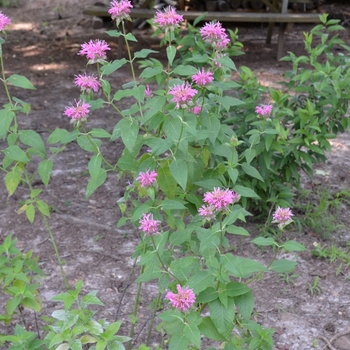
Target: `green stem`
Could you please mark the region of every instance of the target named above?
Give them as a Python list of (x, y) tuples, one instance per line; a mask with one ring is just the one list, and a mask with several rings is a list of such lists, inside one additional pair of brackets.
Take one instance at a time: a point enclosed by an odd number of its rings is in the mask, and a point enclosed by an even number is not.
[(69, 290), (69, 286), (67, 280), (66, 275), (64, 271), (62, 261), (60, 257), (60, 255), (57, 248), (56, 242), (53, 235), (49, 224), (47, 219), (44, 214), (41, 214), (47, 230), (49, 234), (54, 250), (57, 258), (63, 280), (65, 289)]
[(82, 123), (81, 125), (82, 129), (87, 137), (90, 143), (93, 147), (95, 149), (95, 153), (100, 155), (102, 159), (105, 163), (108, 166), (112, 169), (115, 169), (115, 166), (114, 166), (108, 162), (105, 158), (101, 153), (98, 147), (93, 143), (89, 134), (86, 130), (85, 126)]
[[(135, 73), (133, 65), (133, 59), (132, 59), (130, 47), (127, 39), (126, 38), (126, 32), (125, 28), (124, 21), (122, 21), (122, 30), (124, 35), (125, 43), (127, 50), (130, 66), (131, 72), (133, 79), (135, 88), (136, 86), (137, 88), (137, 82)], [(141, 103), (138, 99), (137, 101), (140, 113), (141, 118), (143, 119), (143, 113)]]
[(184, 126), (183, 127), (184, 123), (183, 121), (184, 117), (184, 110), (182, 110), (181, 126), (179, 138), (176, 145), (175, 152), (173, 153), (175, 156), (179, 147), (179, 144), (181, 140), (183, 132)]
[[(129, 337), (131, 338), (128, 344), (127, 350), (131, 350), (133, 339), (133, 338), (135, 331), (136, 318), (139, 306), (139, 302), (141, 291), (142, 286), (142, 282), (139, 282), (138, 285), (133, 312), (132, 314), (133, 318), (131, 324), (130, 332), (129, 333)], [(140, 276), (142, 275), (145, 269), (145, 265), (142, 265), (140, 272)], [(146, 252), (146, 244), (143, 244), (143, 256)]]
[(181, 282), (173, 273), (169, 271), (168, 267), (166, 266), (162, 260), (156, 247), (155, 241), (153, 236), (150, 237), (155, 251), (159, 261), (166, 272), (175, 279), (179, 282)]
[[(13, 104), (12, 99), (9, 92), (6, 80), (4, 66), (3, 60), (2, 56), (0, 56), (0, 60), (2, 76), (2, 82), (3, 80), (5, 90), (8, 100), (12, 107), (13, 107)], [(1, 50), (1, 46), (0, 44), (0, 48)]]
[(160, 292), (159, 291), (157, 298), (155, 306), (153, 311), (151, 323), (149, 327), (148, 333), (147, 336), (146, 345), (148, 346), (150, 344), (150, 340), (152, 333), (152, 331), (155, 319), (156, 313), (160, 305), (162, 293)]

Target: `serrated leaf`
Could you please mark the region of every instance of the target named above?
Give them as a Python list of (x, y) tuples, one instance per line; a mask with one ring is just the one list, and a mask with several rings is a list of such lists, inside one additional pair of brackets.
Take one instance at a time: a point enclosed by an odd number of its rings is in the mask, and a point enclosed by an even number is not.
[(132, 123), (128, 120), (126, 119), (122, 119), (118, 124), (119, 129), (120, 127), (121, 133), (121, 137), (124, 144), (129, 151), (132, 152), (134, 146), (138, 135), (139, 129), (138, 125), (134, 123)]
[(252, 313), (254, 306), (254, 297), (252, 292), (251, 291), (249, 292), (239, 296), (235, 297), (235, 303), (239, 311), (245, 320), (249, 320), (250, 317)]
[(234, 304), (233, 298), (227, 298), (227, 308), (222, 304), (219, 299), (210, 302), (209, 305), (210, 317), (219, 333), (223, 335), (226, 339), (230, 338), (234, 324), (233, 325), (235, 315)]
[(132, 33), (128, 33), (125, 37), (126, 40), (130, 41), (137, 42), (137, 40), (133, 34)]
[(189, 344), (189, 341), (183, 333), (179, 333), (181, 334), (177, 334), (171, 337), (169, 343), (169, 350), (174, 350), (187, 349)]
[(186, 323), (184, 329), (184, 334), (187, 339), (191, 342), (196, 345), (198, 349), (200, 349), (201, 341), (201, 335), (197, 325), (196, 325), (192, 323)]
[(218, 102), (224, 107), (227, 112), (229, 111), (231, 107), (240, 105), (244, 104), (243, 102), (236, 98), (229, 96), (225, 95), (227, 96), (219, 97), (221, 96), (217, 97)]
[(239, 282), (233, 281), (234, 282), (229, 282), (226, 286), (226, 294), (231, 297), (236, 297), (236, 296), (245, 294), (251, 291), (247, 286)]
[(82, 307), (85, 307), (89, 305), (97, 305), (104, 306), (104, 305), (100, 300), (98, 297), (91, 293), (89, 293), (82, 298), (82, 303), (85, 305)]
[(96, 178), (99, 176), (101, 168), (102, 160), (102, 158), (100, 154), (99, 154), (92, 156), (88, 164), (88, 168), (91, 178)]
[(201, 324), (198, 327), (202, 334), (206, 337), (210, 339), (218, 341), (222, 341), (226, 339), (225, 338), (222, 334), (219, 333), (212, 320), (210, 317), (204, 317), (202, 320)]
[(10, 128), (12, 122), (14, 117), (15, 117), (15, 113), (12, 111), (6, 109), (2, 109), (1, 111), (0, 109), (0, 139), (5, 139), (9, 128)]
[(201, 292), (207, 288), (213, 285), (215, 279), (213, 275), (212, 275), (207, 271), (202, 270), (200, 271), (199, 271), (188, 280), (186, 284), (189, 288), (192, 288), (195, 294), (197, 294)]
[(41, 161), (38, 166), (38, 172), (41, 179), (45, 186), (47, 186), (49, 182), (50, 178), (52, 172), (53, 164), (52, 160), (45, 159)]
[(234, 191), (236, 191), (236, 192), (244, 197), (251, 198), (260, 199), (260, 197), (250, 188), (243, 186), (239, 185), (235, 185), (237, 186), (234, 186)]
[(16, 74), (12, 74), (7, 80), (8, 82), (14, 86), (23, 88), (24, 89), (36, 90), (36, 89), (30, 81), (25, 77), (21, 75)]

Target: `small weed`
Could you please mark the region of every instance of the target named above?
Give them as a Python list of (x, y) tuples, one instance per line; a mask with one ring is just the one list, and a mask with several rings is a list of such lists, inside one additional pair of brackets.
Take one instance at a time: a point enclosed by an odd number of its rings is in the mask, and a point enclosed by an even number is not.
[[(316, 257), (321, 258), (322, 258), (328, 261), (332, 264), (337, 261), (339, 260), (340, 262), (345, 264), (347, 269), (350, 265), (350, 247), (344, 248), (337, 247), (334, 243), (330, 246), (332, 247), (323, 247), (318, 243), (314, 243), (315, 249), (311, 250), (311, 254)], [(342, 264), (338, 266), (336, 274), (338, 275), (340, 273), (342, 266)]]
[(318, 339), (314, 338), (312, 343), (312, 347), (314, 348), (318, 348), (317, 340)]
[(277, 274), (277, 277), (279, 277), (280, 281), (285, 282), (283, 283), (295, 285), (294, 280), (298, 278), (299, 276), (299, 274), (295, 274), (288, 272), (284, 272), (286, 273), (281, 273)]
[(319, 192), (305, 191), (305, 190), (300, 193), (296, 206), (300, 212), (304, 214), (302, 219), (298, 219), (299, 230), (302, 227), (306, 227), (314, 232), (324, 238), (329, 238), (332, 233), (338, 229), (344, 227), (344, 225), (339, 223), (338, 216), (340, 205), (345, 201), (346, 203), (350, 202), (350, 193), (344, 191), (332, 196), (328, 188), (324, 188)]
[(99, 240), (104, 238), (104, 236), (100, 235), (99, 235), (94, 238), (94, 242), (98, 242)]
[(319, 285), (319, 278), (320, 277), (316, 276), (312, 284), (309, 283), (308, 285), (309, 287), (309, 291), (311, 295), (320, 295), (321, 293), (321, 287)]

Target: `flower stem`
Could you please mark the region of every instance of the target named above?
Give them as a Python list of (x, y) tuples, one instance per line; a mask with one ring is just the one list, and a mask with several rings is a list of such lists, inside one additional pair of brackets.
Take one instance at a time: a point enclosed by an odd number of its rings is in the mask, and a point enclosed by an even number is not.
[(62, 261), (60, 257), (60, 255), (57, 248), (56, 242), (52, 233), (51, 228), (49, 224), (47, 219), (44, 214), (41, 214), (47, 230), (49, 234), (51, 240), (60, 268), (61, 274), (64, 282), (64, 286), (68, 291), (69, 286), (67, 280), (66, 275), (64, 271)]

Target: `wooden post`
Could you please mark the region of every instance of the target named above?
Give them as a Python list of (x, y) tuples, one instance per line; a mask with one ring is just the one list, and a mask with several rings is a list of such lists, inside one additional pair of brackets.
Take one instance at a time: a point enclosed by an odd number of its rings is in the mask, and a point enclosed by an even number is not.
[[(286, 24), (284, 23), (279, 23), (279, 34), (278, 39), (277, 56), (277, 60), (278, 60), (282, 57), (283, 53), (284, 37), (286, 26)], [(288, 5), (288, 0), (282, 0), (282, 4), (281, 13), (283, 14), (287, 13)]]

